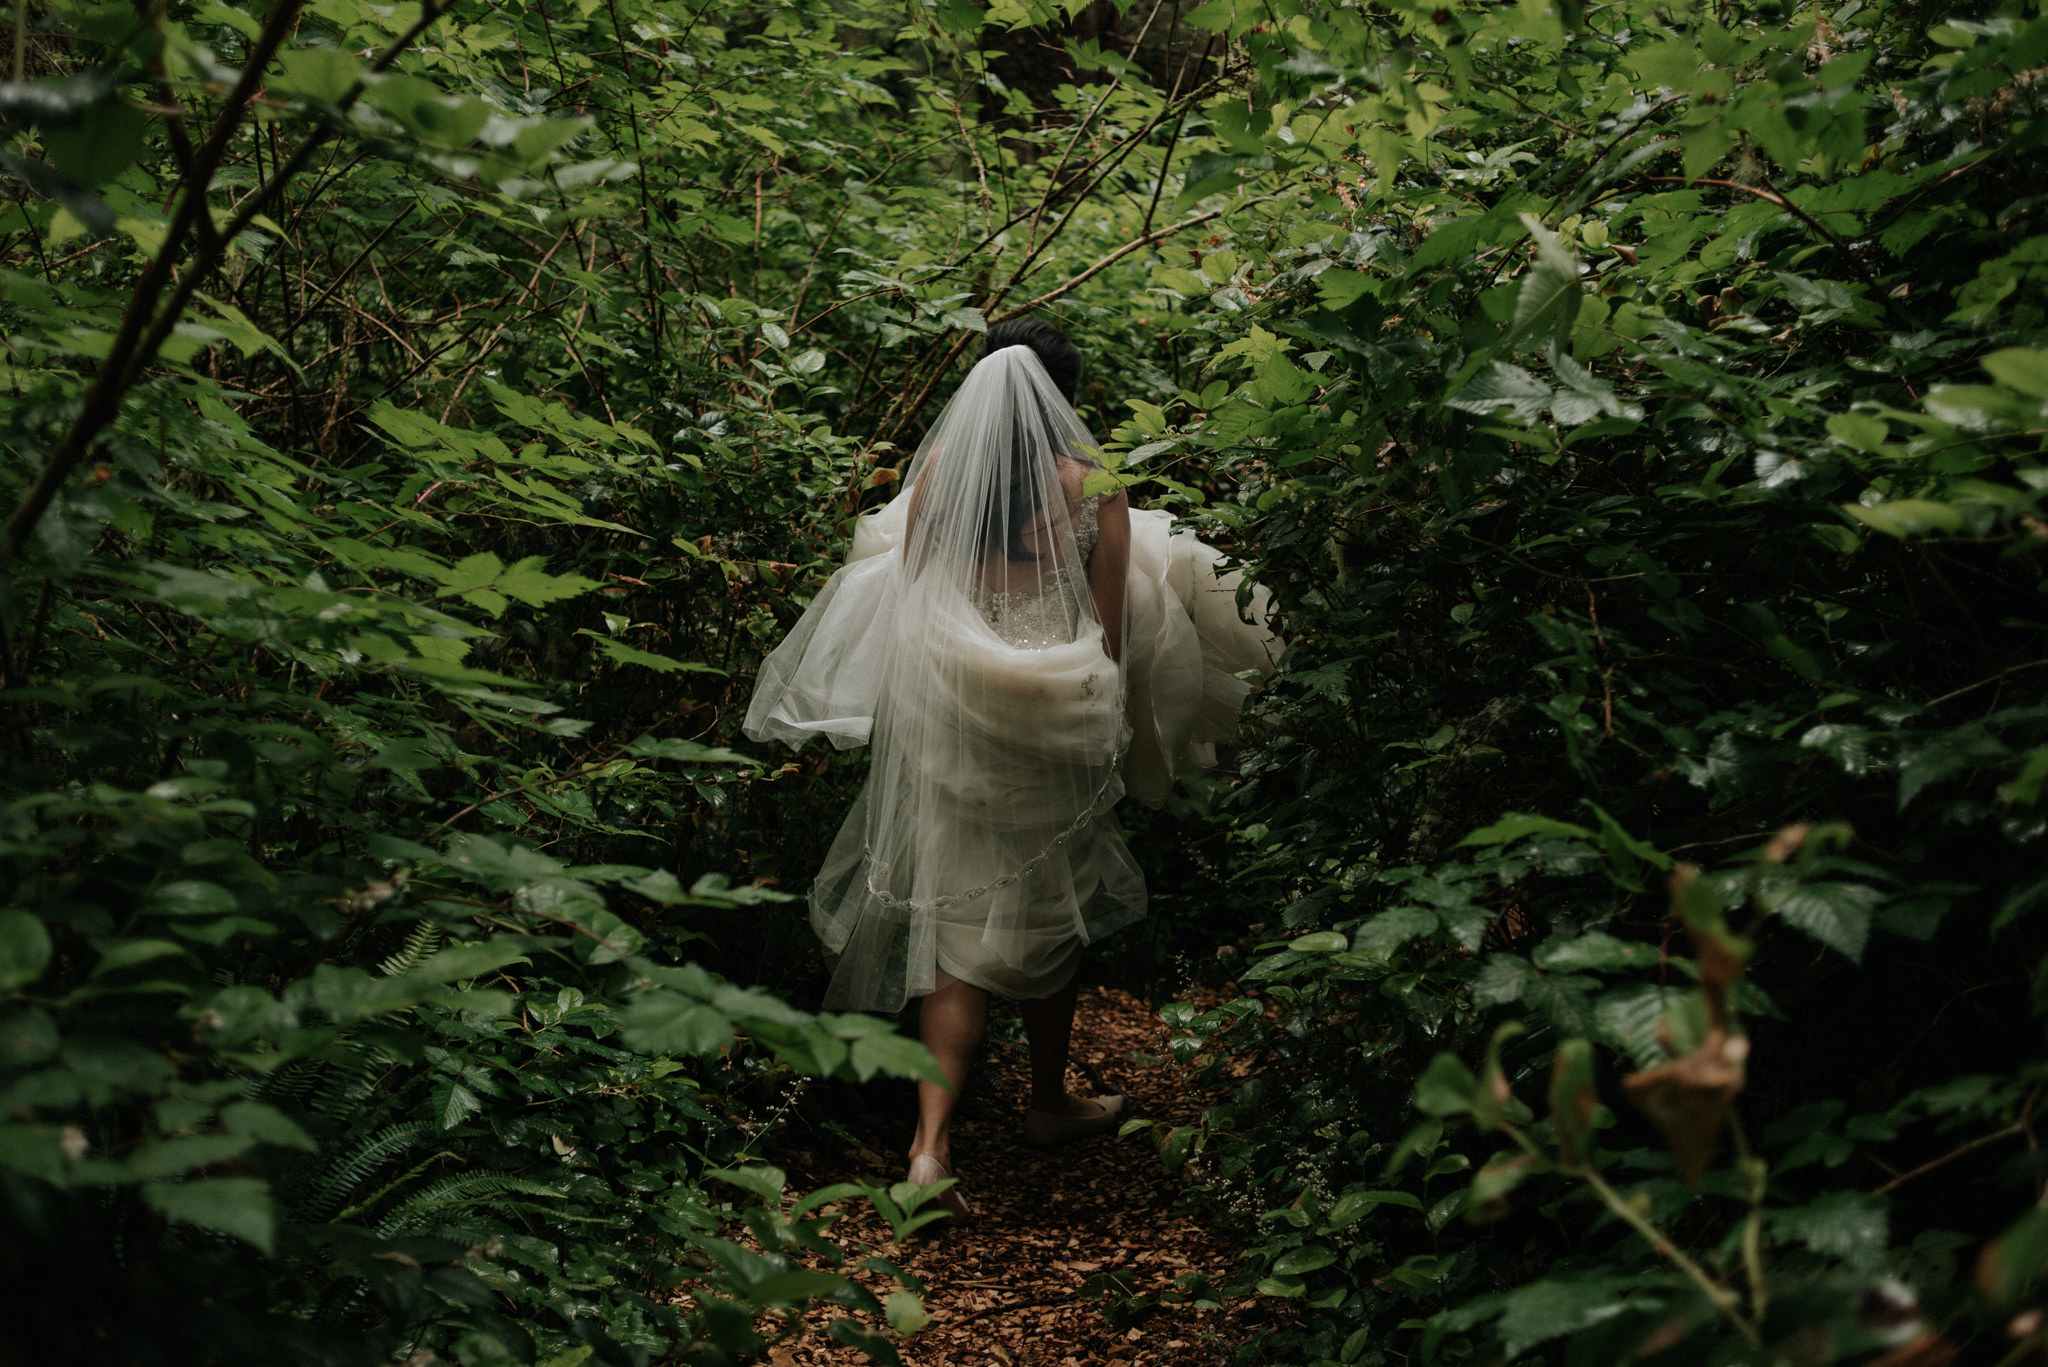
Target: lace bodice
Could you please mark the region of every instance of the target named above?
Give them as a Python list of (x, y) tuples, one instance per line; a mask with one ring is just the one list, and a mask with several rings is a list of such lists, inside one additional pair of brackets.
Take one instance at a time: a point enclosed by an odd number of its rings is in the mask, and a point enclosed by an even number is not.
[(1025, 649), (1040, 649), (1073, 642), (1080, 625), (1080, 601), (1087, 594), (1086, 572), (1099, 538), (1099, 497), (1087, 497), (1075, 506), (1073, 530), (1080, 561), (1079, 568), (1064, 566), (1056, 570), (1038, 591), (1007, 592), (984, 589), (976, 591), (974, 601), (984, 619), (1009, 646)]

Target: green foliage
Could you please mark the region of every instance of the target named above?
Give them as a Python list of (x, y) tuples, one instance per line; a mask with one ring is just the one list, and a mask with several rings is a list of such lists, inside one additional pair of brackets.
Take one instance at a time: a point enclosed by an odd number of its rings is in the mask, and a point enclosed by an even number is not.
[(1317, 1310), (1256, 1350), (1275, 1360), (1839, 1361), (1893, 1350), (1988, 1352), (2041, 1301), (2040, 1170), (2020, 1152), (2043, 1076), (2027, 1015), (2048, 1008), (2040, 576), (2048, 259), (2037, 178), (2048, 20), (2027, 0), (1936, 22), (1920, 7), (1206, 5), (1150, 23), (1036, 4), (886, 8), (866, 0), (678, 11), (657, 5), (114, 7), (65, 1), (18, 14), (15, 80), (0, 83), (0, 416), (11, 517), (0, 543), (0, 1207), (8, 1282), (59, 1353), (100, 1332), (130, 1358), (360, 1362), (401, 1348), (472, 1364), (756, 1357), (818, 1298), (864, 1314), (830, 1332), (885, 1362), (925, 1318), (912, 1284), (877, 1301), (844, 1277), (833, 1206), (868, 1199), (901, 1240), (932, 1217), (909, 1187), (787, 1192), (769, 1149), (806, 1076), (918, 1075), (930, 1062), (884, 1023), (798, 1011), (819, 962), (782, 891), (804, 884), (859, 775), (858, 759), (769, 764), (736, 742), (753, 665), (808, 601), (990, 321), (1051, 310), (1091, 354), (1082, 412), (1111, 437), (1099, 477), (1186, 510), (1280, 594), (1291, 655), (1254, 717), (1237, 776), (1143, 827), (1161, 916), (1128, 940), (1127, 976), (1162, 976), (1216, 938), (1233, 989), (1166, 1013), (1216, 1104), (1159, 1143), (1248, 1234), (1244, 1284)]
[(2013, 1308), (2039, 1298), (2031, 1217), (2041, 1173), (2020, 1151), (2043, 1068), (2029, 1014), (2048, 1006), (2039, 919), (2041, 555), (2044, 312), (2037, 83), (2048, 18), (2023, 3), (1929, 30), (1910, 6), (1743, 12), (1699, 6), (1206, 7), (1193, 17), (1242, 46), (1246, 87), (1203, 111), (1247, 182), (1208, 251), (1164, 250), (1148, 297), (1187, 363), (1177, 399), (1133, 408), (1124, 467), (1216, 482), (1214, 512), (1263, 549), (1254, 572), (1285, 598), (1290, 656), (1227, 802), (1229, 911), (1264, 934), (1223, 929), (1234, 992), (1167, 1011), (1177, 1055), (1205, 1069), (1216, 1105), (1162, 1146), (1254, 1240), (1245, 1282), (1318, 1309), (1279, 1356), (1296, 1361), (1842, 1361), (1893, 1349), (2002, 1355)]
[[(768, 167), (816, 133), (777, 201), (801, 205), (804, 178), (890, 158), (891, 132), (848, 111), (897, 112), (875, 79), (904, 65), (794, 9), (747, 33), (679, 30), (651, 4), (484, 15), (339, 3), (254, 9), (39, 8), (1, 102), (13, 194), (0, 217), (8, 521), (0, 615), (7, 765), (0, 787), (0, 1220), (20, 1339), (76, 1359), (351, 1362), (428, 1349), (458, 1362), (745, 1360), (801, 1326), (792, 1311), (825, 1298), (911, 1333), (924, 1321), (911, 1278), (871, 1251), (864, 1265), (904, 1283), (885, 1304), (842, 1273), (833, 1202), (872, 1198), (902, 1239), (932, 1218), (921, 1191), (792, 1193), (760, 1155), (809, 1077), (931, 1076), (930, 1058), (882, 1021), (807, 1013), (683, 956), (739, 924), (793, 929), (782, 892), (716, 872), (747, 864), (727, 823), (763, 765), (703, 737), (787, 592), (856, 502), (873, 460), (833, 432), (821, 337), (792, 343), (816, 265), (774, 258), (760, 308), (731, 292), (735, 257), (783, 250), (813, 227), (783, 207), (759, 236), (704, 189)], [(969, 315), (931, 289), (904, 304), (905, 322), (932, 336)], [(890, 1362), (891, 1340), (846, 1320), (833, 1333)], [(735, 156), (726, 135), (744, 118), (756, 151)]]

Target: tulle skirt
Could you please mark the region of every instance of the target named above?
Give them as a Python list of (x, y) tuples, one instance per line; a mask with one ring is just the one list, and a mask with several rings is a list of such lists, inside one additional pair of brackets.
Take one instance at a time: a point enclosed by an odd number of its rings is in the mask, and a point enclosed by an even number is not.
[[(934, 987), (937, 970), (1009, 997), (1051, 996), (1071, 982), (1083, 947), (1144, 915), (1145, 883), (1110, 814), (1124, 792), (1157, 806), (1181, 773), (1212, 761), (1214, 744), (1230, 739), (1249, 684), (1239, 674), (1265, 674), (1277, 652), (1263, 590), (1242, 588), (1235, 572), (1217, 573), (1222, 556), (1160, 512), (1132, 510), (1124, 660), (1120, 669), (1103, 650), (1099, 626), (1069, 644), (1026, 650), (1003, 643), (968, 604), (918, 600), (901, 569), (902, 499), (859, 523), (849, 564), (833, 576), (786, 641), (764, 662), (745, 729), (754, 739), (875, 746), (870, 778), (829, 850), (810, 897), (811, 922), (835, 965), (826, 1008), (891, 1012)], [(934, 735), (932, 718), (892, 714), (890, 681), (908, 669), (948, 680), (944, 734)]]

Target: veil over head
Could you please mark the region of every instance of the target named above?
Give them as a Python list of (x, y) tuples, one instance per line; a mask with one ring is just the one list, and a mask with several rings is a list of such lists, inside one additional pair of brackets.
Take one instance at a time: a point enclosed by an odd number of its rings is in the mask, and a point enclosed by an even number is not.
[(1119, 761), (1129, 738), (1123, 679), (1094, 608), (1088, 579), (1097, 505), (1082, 495), (1082, 479), (1095, 465), (1093, 439), (1029, 348), (1011, 346), (980, 361), (920, 445), (902, 489), (883, 512), (862, 519), (853, 562), (838, 572), (763, 667), (744, 729), (754, 739), (782, 739), (794, 747), (819, 734), (839, 745), (873, 744), (870, 779), (828, 854), (811, 896), (812, 924), (837, 961), (827, 1007), (892, 1010), (934, 986), (934, 967), (1010, 996), (1048, 996), (1070, 979), (1082, 945), (1144, 914), (1143, 878), (1105, 816), (1123, 792)]

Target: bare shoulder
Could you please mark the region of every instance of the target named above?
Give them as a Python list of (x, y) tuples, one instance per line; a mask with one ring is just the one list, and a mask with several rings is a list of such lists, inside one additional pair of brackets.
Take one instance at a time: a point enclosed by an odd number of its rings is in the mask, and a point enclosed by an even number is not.
[(1059, 453), (1055, 458), (1055, 469), (1065, 497), (1070, 504), (1080, 502), (1084, 496), (1084, 482), (1089, 474), (1101, 467), (1095, 463)]

